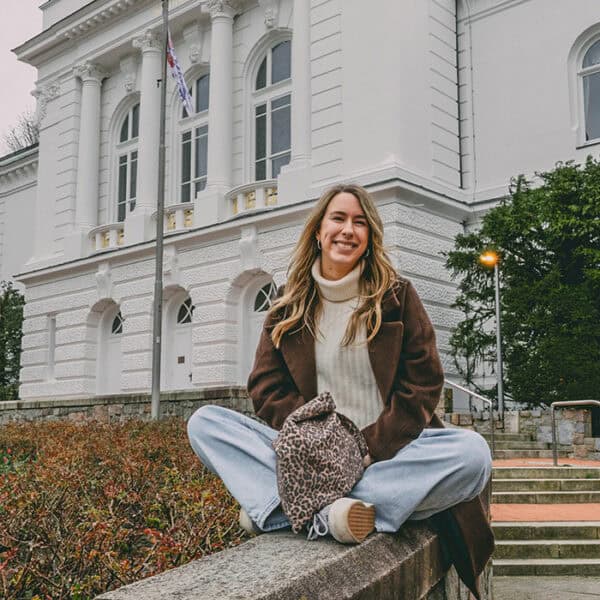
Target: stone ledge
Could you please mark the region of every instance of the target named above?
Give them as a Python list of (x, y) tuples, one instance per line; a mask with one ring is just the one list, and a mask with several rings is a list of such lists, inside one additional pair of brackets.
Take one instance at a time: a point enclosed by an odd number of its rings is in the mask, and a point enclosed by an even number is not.
[(330, 539), (308, 542), (303, 536), (285, 532), (261, 535), (235, 548), (194, 561), (186, 565), (99, 596), (97, 600), (228, 600), (341, 600), (345, 599), (376, 600), (466, 600), (469, 596), (467, 590), (459, 581), (453, 568), (447, 572), (443, 568), (439, 539), (427, 523), (407, 523), (396, 535), (380, 534), (371, 536), (360, 546), (344, 546)]

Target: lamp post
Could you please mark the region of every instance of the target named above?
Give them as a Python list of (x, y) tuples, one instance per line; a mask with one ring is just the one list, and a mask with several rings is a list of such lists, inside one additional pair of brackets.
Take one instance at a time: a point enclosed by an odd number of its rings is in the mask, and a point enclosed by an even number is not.
[(494, 268), (495, 292), (496, 326), (497, 373), (498, 393), (498, 411), (500, 419), (503, 420), (504, 404), (503, 381), (503, 369), (501, 328), (500, 307), (499, 259), (499, 255), (495, 251), (488, 250), (480, 255), (479, 260), (482, 265)]

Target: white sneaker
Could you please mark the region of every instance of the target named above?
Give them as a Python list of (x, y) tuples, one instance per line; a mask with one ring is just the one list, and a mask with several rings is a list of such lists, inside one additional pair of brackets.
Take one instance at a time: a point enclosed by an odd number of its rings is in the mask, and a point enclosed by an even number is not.
[(240, 528), (250, 535), (258, 535), (262, 532), (251, 519), (245, 510), (246, 509), (241, 508), (239, 514), (239, 524)]
[(321, 509), (313, 518), (313, 523), (309, 529), (308, 538), (310, 540), (329, 534), (340, 543), (349, 544), (361, 543), (375, 528), (375, 508), (372, 504), (349, 498), (342, 498)]

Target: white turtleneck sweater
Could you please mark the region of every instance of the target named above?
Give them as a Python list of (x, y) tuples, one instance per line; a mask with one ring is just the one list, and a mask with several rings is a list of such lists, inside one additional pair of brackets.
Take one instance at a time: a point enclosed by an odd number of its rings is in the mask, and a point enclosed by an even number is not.
[(359, 280), (362, 270), (360, 262), (346, 277), (333, 281), (322, 278), (319, 258), (312, 266), (312, 275), (318, 286), (322, 302), (322, 310), (317, 326), (317, 335), (315, 341), (315, 352), (318, 394), (328, 390), (332, 395), (338, 411), (348, 417), (361, 429), (374, 422), (380, 415), (383, 405), (378, 387), (371, 366), (366, 338), (366, 331), (364, 325), (359, 331), (353, 343), (348, 346), (342, 346), (342, 341), (351, 315), (359, 302)]

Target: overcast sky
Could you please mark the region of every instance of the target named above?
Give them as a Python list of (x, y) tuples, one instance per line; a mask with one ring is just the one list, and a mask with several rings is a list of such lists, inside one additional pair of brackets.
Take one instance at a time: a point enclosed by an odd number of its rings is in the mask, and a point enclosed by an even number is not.
[[(0, 137), (17, 122), (19, 115), (29, 108), (34, 110), (35, 100), (31, 95), (36, 79), (36, 69), (26, 64), (19, 62), (11, 50), (41, 31), (42, 24), (41, 13), (37, 6), (42, 4), (42, 0), (0, 0), (0, 81), (2, 81), (2, 91), (0, 95)], [(0, 155), (5, 154), (7, 151), (2, 140), (0, 143)]]

